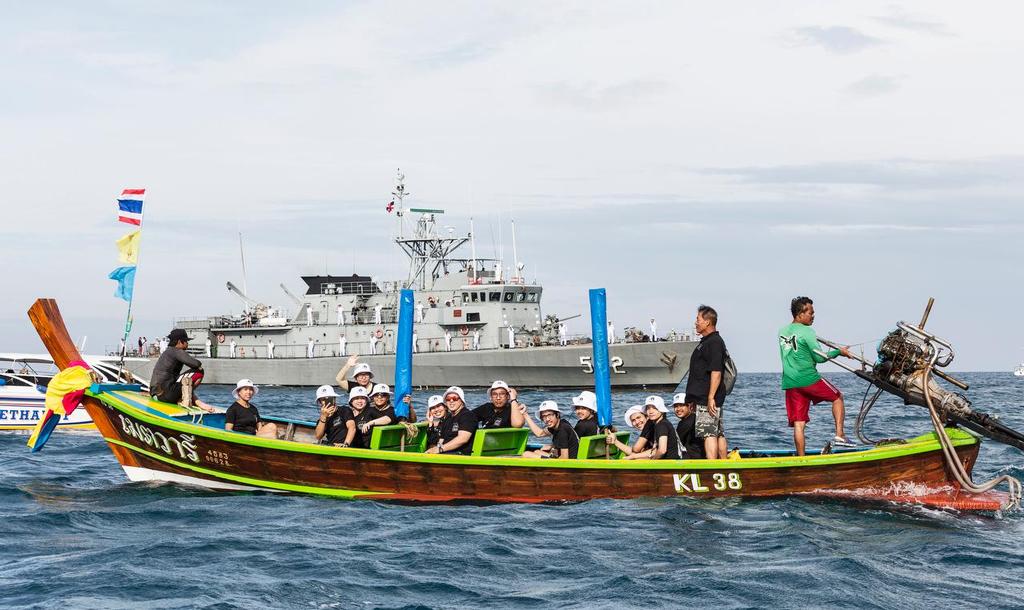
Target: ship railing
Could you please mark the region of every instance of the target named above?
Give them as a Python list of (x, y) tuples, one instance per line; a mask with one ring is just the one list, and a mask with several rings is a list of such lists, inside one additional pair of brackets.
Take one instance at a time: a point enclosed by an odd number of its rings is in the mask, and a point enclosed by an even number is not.
[[(384, 337), (375, 344), (375, 354), (371, 354), (371, 341), (351, 341), (346, 343), (345, 353), (341, 354), (341, 347), (338, 341), (328, 343), (318, 342), (314, 343), (312, 357), (316, 358), (349, 356), (354, 354), (365, 355), (395, 355), (395, 339)], [(273, 359), (296, 359), (309, 358), (308, 343), (293, 343), (279, 344), (275, 343), (273, 347)], [(236, 344), (235, 359), (268, 359), (269, 346), (265, 342), (261, 343), (246, 342)], [(417, 353), (446, 352), (444, 338), (417, 339)], [(228, 343), (219, 344), (215, 342), (211, 347), (211, 358), (230, 359), (230, 348)], [(472, 351), (472, 342), (452, 339), (451, 352)], [(189, 351), (201, 359), (205, 357), (205, 347), (190, 347)]]

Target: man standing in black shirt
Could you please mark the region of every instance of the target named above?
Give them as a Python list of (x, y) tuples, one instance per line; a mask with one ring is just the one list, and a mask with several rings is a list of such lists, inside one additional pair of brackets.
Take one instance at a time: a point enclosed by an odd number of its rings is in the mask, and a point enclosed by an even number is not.
[(463, 389), (453, 386), (445, 390), (444, 397), (448, 415), (442, 420), (440, 434), (441, 442), (438, 446), (428, 448), (426, 453), (458, 453), (464, 455), (471, 455), (474, 437), (478, 426), (477, 416), (465, 406), (465, 399)]
[(684, 452), (683, 459), (699, 459), (705, 457), (703, 442), (697, 438), (695, 430), (696, 414), (692, 404), (686, 402), (686, 397), (684, 393), (676, 393), (673, 398), (673, 409), (679, 420), (676, 428), (678, 437)]
[(506, 382), (499, 380), (495, 380), (490, 387), (489, 394), (491, 401), (472, 410), (478, 419), (480, 428), (519, 428), (524, 425), (525, 419), (517, 399), (517, 392), (508, 386)]
[(703, 440), (707, 459), (726, 458), (727, 447), (722, 418), (722, 413), (725, 397), (725, 390), (721, 383), (725, 360), (726, 346), (717, 329), (717, 312), (710, 306), (702, 305), (698, 307), (695, 323), (695, 331), (703, 337), (691, 355), (685, 401), (697, 406), (695, 429), (697, 437)]

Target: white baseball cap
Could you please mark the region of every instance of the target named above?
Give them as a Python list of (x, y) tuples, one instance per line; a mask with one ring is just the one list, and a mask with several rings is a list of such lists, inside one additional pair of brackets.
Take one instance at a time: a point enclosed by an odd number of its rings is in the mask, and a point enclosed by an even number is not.
[(335, 393), (334, 388), (330, 385), (321, 385), (316, 391), (316, 402), (318, 403), (320, 399), (325, 398), (337, 398), (338, 395)]
[(390, 387), (386, 384), (375, 384), (369, 394), (370, 398), (371, 397), (377, 394), (384, 394), (391, 395)]
[(632, 426), (631, 418), (635, 413), (644, 414), (644, 407), (640, 405), (635, 405), (628, 408), (625, 412), (623, 417), (626, 424)]
[(490, 387), (489, 392), (498, 389), (504, 389), (507, 391), (510, 389), (507, 383), (501, 380), (495, 380)]
[(369, 364), (365, 363), (359, 363), (354, 367), (353, 377), (363, 373), (369, 373), (372, 379), (373, 373), (371, 368)]
[(459, 387), (455, 386), (451, 386), (444, 392), (443, 397), (446, 398), (450, 394), (454, 394), (458, 395), (461, 400), (465, 403), (465, 398), (464, 391)]
[(593, 392), (587, 391), (582, 391), (579, 395), (572, 398), (572, 403), (574, 407), (583, 407), (591, 410), (595, 412), (597, 411), (596, 402), (597, 401), (596, 396)]
[(653, 406), (659, 411), (663, 413), (668, 413), (668, 410), (664, 403), (664, 400), (660, 396), (652, 395), (646, 398), (644, 406)]
[(678, 393), (673, 396), (673, 400), (672, 405), (682, 404), (688, 404), (686, 400), (686, 393)]
[(438, 405), (443, 405), (445, 399), (440, 395), (433, 395), (428, 398), (427, 405), (427, 409), (429, 410)]
[(367, 398), (368, 396), (367, 392), (365, 388), (361, 386), (356, 386), (351, 389), (349, 393), (349, 405), (355, 398), (360, 397)]
[(233, 397), (237, 400), (239, 397), (238, 391), (243, 388), (247, 387), (252, 388), (254, 391), (253, 397), (259, 392), (258, 387), (249, 379), (242, 379), (237, 382), (236, 387), (232, 392)]
[(538, 405), (537, 413), (538, 417), (542, 417), (544, 412), (553, 412), (561, 415), (561, 412), (556, 402), (552, 400), (545, 400)]

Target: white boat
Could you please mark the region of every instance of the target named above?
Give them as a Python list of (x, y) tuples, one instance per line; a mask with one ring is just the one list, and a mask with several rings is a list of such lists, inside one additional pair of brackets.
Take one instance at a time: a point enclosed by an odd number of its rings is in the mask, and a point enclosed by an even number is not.
[(1018, 377), (1024, 377), (1024, 363), (1021, 363), (1014, 371), (1014, 375)]
[[(58, 370), (49, 355), (13, 353), (0, 353), (0, 431), (32, 430), (45, 413), (45, 396), (47, 384)], [(108, 356), (86, 356), (85, 360), (101, 377), (104, 382), (117, 382), (119, 378), (117, 358)], [(92, 420), (84, 409), (77, 409), (67, 418), (62, 417), (57, 429), (69, 429), (94, 428)], [(146, 385), (146, 381), (132, 374), (131, 382)], [(141, 361), (145, 359), (125, 359)]]

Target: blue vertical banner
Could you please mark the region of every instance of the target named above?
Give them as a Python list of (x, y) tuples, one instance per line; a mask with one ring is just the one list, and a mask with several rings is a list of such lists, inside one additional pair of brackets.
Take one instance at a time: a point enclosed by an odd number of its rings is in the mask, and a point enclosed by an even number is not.
[(603, 428), (612, 425), (609, 357), (607, 333), (606, 292), (604, 288), (590, 289), (589, 293), (592, 327), (594, 382), (595, 392), (597, 399), (597, 413), (599, 425)]
[(396, 359), (394, 389), (394, 404), (396, 415), (401, 418), (407, 418), (409, 414), (408, 405), (404, 402), (404, 398), (411, 395), (412, 389), (412, 347), (414, 294), (412, 290), (404, 289), (400, 292), (399, 305), (399, 318), (396, 349)]

